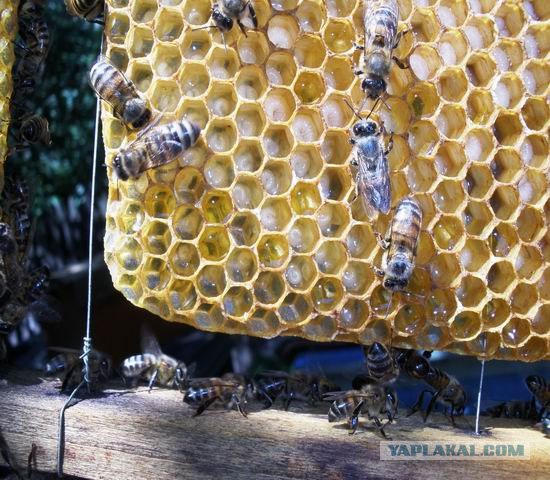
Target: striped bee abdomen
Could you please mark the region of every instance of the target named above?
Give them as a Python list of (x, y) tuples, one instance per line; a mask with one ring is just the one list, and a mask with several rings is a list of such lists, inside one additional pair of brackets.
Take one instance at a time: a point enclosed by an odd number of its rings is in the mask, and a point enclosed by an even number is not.
[(328, 413), (328, 421), (332, 423), (350, 418), (358, 402), (352, 397), (347, 397), (340, 399), (336, 400), (332, 403)]
[(396, 209), (392, 225), (391, 238), (390, 257), (393, 251), (409, 252), (413, 254), (416, 252), (416, 246), (421, 228), (422, 218), (422, 211), (417, 201), (409, 197), (405, 197), (399, 204)]
[(135, 355), (125, 359), (122, 365), (122, 374), (126, 377), (130, 378), (139, 376), (146, 370), (156, 363), (156, 356), (152, 354), (145, 353), (140, 355)]

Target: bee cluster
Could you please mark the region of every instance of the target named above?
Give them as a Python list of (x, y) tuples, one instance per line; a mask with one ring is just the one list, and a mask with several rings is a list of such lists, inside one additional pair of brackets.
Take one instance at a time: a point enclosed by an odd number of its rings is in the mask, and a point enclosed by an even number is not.
[[(421, 411), (425, 423), (438, 404), (453, 426), (464, 430), (473, 428), (465, 418), (463, 427), (459, 425), (455, 417), (463, 415), (467, 400), (465, 389), (454, 376), (431, 364), (429, 352), (421, 353), (415, 350), (388, 347), (378, 342), (364, 348), (364, 370), (353, 378), (350, 390), (342, 390), (323, 375), (296, 371), (290, 372), (267, 370), (252, 376), (227, 373), (219, 377), (201, 378), (194, 375), (196, 364), (189, 365), (162, 352), (157, 340), (148, 329), (142, 331), (142, 353), (126, 358), (117, 370), (127, 386), (135, 387), (141, 382), (146, 382), (150, 391), (154, 386), (179, 389), (183, 394), (183, 401), (195, 410), (192, 416), (198, 416), (216, 404), (228, 410), (235, 409), (246, 418), (250, 411), (272, 408), (278, 402), (287, 411), (293, 402), (301, 402), (313, 407), (322, 402), (329, 402), (328, 422), (347, 422), (351, 434), (357, 432), (361, 418), (372, 423), (381, 436), (386, 437), (385, 428), (396, 421), (399, 413), (397, 392), (394, 384), (401, 374), (410, 380), (422, 382), (428, 387), (421, 391), (415, 404), (407, 410), (406, 417)], [(550, 382), (540, 376), (532, 375), (526, 378), (526, 386), (532, 396), (531, 401), (510, 401), (488, 408), (483, 414), (488, 416), (514, 418), (542, 423), (543, 430), (550, 416)], [(52, 358), (46, 365), (45, 375), (62, 377), (61, 391), (68, 393), (82, 380), (84, 364), (78, 352), (63, 351)], [(92, 374), (92, 386), (99, 389), (111, 384), (112, 367), (110, 357), (94, 349), (89, 356)], [(430, 397), (426, 405), (425, 396)]]
[(18, 37), (15, 42), (16, 61), (13, 70), (13, 91), (10, 101), (10, 133), (12, 142), (7, 155), (12, 154), (31, 145), (40, 144), (47, 146), (51, 144), (48, 120), (42, 115), (34, 113), (31, 98), (43, 76), (46, 58), (49, 52), (50, 44), (50, 31), (44, 16), (45, 0), (25, 0), (20, 3), (18, 14)]
[(49, 272), (46, 266), (31, 268), (29, 255), (32, 239), (32, 227), (30, 207), (30, 197), (28, 185), (21, 179), (14, 177), (6, 177), (4, 187), (0, 199), (1, 216), (0, 220), (0, 360), (4, 358), (6, 351), (4, 340), (4, 335), (12, 331), (31, 309), (35, 308), (40, 311), (40, 303), (48, 287), (49, 281)]

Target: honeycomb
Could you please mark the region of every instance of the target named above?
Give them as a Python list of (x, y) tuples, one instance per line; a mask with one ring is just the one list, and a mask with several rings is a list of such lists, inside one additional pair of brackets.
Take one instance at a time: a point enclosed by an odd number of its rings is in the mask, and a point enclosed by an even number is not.
[(17, 18), (18, 0), (0, 0), (0, 192), (4, 184), (4, 178), (3, 167), (8, 151), (8, 144), (7, 139), (10, 114), (10, 100), (12, 92), (12, 67), (15, 61), (14, 43), (17, 33)]
[[(169, 120), (186, 117), (202, 125), (202, 139), (178, 161), (149, 171), (134, 181), (118, 182), (109, 167), (110, 188), (106, 219), (105, 257), (116, 286), (128, 300), (168, 320), (189, 324), (203, 330), (267, 337), (293, 335), (319, 341), (347, 341), (367, 344), (392, 339), (394, 346), (444, 350), (481, 357), (530, 361), (550, 358), (550, 198), (548, 190), (550, 3), (546, 0), (400, 0), (401, 29), (410, 28), (395, 52), (398, 58), (408, 59), (410, 69), (391, 68), (387, 103), (375, 115), (395, 137), (390, 159), (393, 208), (404, 195), (412, 195), (422, 205), (423, 217), (416, 267), (407, 291), (390, 297), (373, 271), (383, 257), (375, 234), (386, 234), (393, 215), (369, 217), (356, 194), (348, 132), (355, 119), (345, 100), (358, 106), (364, 97), (353, 71), (361, 56), (352, 43), (362, 44), (362, 1), (351, 0), (253, 0), (260, 26), (245, 37), (236, 27), (225, 38), (227, 50), (217, 29), (196, 29), (210, 25), (210, 0), (108, 0), (105, 54), (131, 78), (158, 114)], [(129, 138), (123, 126), (106, 108), (102, 114), (107, 163)]]

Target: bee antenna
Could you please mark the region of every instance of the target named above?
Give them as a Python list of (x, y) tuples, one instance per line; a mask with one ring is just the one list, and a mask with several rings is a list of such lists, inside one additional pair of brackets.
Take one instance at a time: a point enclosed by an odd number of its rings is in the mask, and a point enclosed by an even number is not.
[(382, 99), (382, 97), (379, 97), (379, 99), (388, 110), (390, 111), (392, 110), (390, 106), (389, 106), (385, 100), (386, 99)]
[(224, 45), (224, 47), (226, 55), (227, 55), (228, 51), (227, 50), (227, 45), (225, 40), (225, 36), (222, 30), (221, 34)]
[[(392, 304), (393, 298), (393, 291), (392, 291), (384, 317), (384, 321), (386, 321), (389, 314), (390, 309)], [(393, 324), (390, 329), (390, 349), (392, 348), (393, 336)]]
[(362, 120), (362, 118), (358, 112), (354, 109), (350, 102), (346, 99), (344, 101), (355, 115), (356, 116), (361, 120)]
[(371, 110), (366, 118), (366, 119), (370, 118), (376, 108), (378, 104), (381, 100), (381, 97), (378, 97), (378, 98), (374, 104)]
[(216, 28), (218, 27), (215, 25), (209, 25), (207, 26), (206, 26), (194, 28), (191, 30), (192, 32), (202, 30)]

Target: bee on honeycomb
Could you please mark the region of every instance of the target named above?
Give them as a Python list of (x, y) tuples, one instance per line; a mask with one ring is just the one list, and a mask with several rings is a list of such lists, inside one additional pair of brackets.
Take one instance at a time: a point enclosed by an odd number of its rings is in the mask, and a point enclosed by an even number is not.
[[(392, 199), (389, 213), (369, 217), (360, 201), (354, 200), (355, 182), (349, 165), (353, 157), (347, 134), (355, 121), (347, 103), (360, 106), (365, 95), (353, 70), (362, 55), (353, 46), (362, 42), (365, 3), (314, 0), (252, 1), (258, 28), (225, 32), (201, 28), (210, 25), (213, 2), (171, 2), (170, 6), (147, 0), (131, 2), (107, 0), (105, 56), (125, 73), (165, 122), (183, 118), (200, 125), (202, 137), (176, 161), (151, 170), (118, 185), (111, 171), (104, 255), (116, 287), (132, 302), (168, 320), (190, 324), (199, 329), (262, 336), (295, 335), (319, 341), (387, 342), (392, 334), (393, 347), (444, 350), (481, 357), (532, 361), (550, 358), (550, 235), (546, 225), (550, 206), (548, 187), (549, 67), (548, 56), (549, 13), (545, 0), (495, 1), (439, 0), (424, 6), (410, 0), (398, 0), (399, 30), (408, 30), (391, 55), (407, 61), (408, 69), (389, 68), (386, 98), (372, 116), (393, 134), (393, 150), (388, 154)], [(415, 265), (404, 295), (387, 310), (389, 294), (375, 273), (383, 253), (375, 237), (387, 231), (397, 203), (406, 197), (414, 198), (423, 212)], [(103, 113), (104, 140), (108, 162), (128, 140), (124, 126), (105, 109)]]

